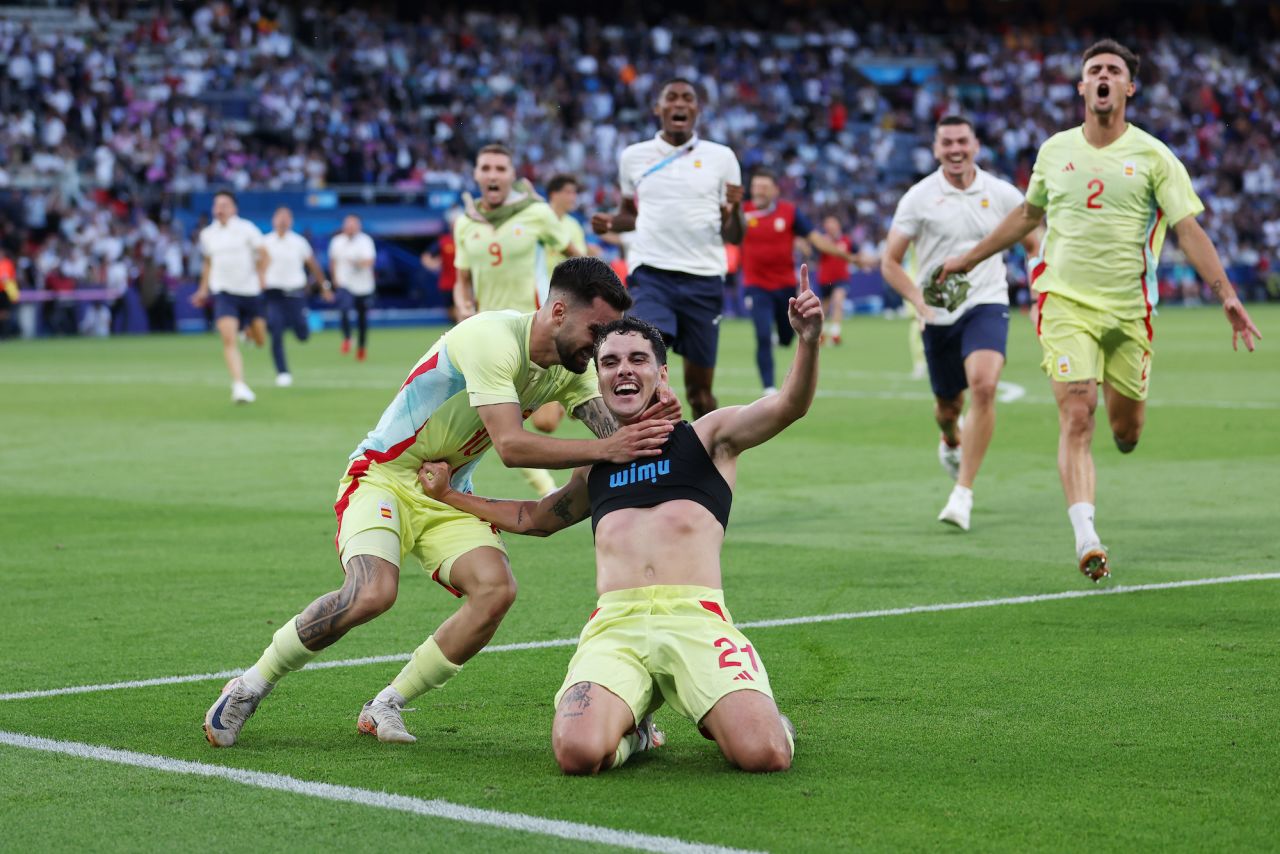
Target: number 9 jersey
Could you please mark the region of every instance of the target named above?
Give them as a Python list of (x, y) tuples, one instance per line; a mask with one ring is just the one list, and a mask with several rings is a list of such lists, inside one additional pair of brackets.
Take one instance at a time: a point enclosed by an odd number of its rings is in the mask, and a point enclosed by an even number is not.
[(561, 223), (547, 203), (533, 202), (514, 214), (501, 220), (498, 226), (460, 215), (453, 225), (456, 248), (455, 267), (469, 272), (478, 311), (513, 310), (523, 313), (534, 311), (539, 307), (539, 293), (545, 293), (548, 277), (547, 256), (550, 251), (562, 250), (568, 242), (561, 233)]
[(1048, 229), (1042, 247), (1042, 259), (1032, 270), (1032, 285), (1038, 292), (1057, 294), (1119, 320), (1146, 319), (1157, 300), (1156, 269), (1167, 227), (1204, 210), (1183, 164), (1164, 143), (1131, 123), (1114, 143), (1099, 149), (1087, 143), (1081, 126), (1053, 135), (1040, 148), (1026, 194), (1027, 203), (1046, 210)]

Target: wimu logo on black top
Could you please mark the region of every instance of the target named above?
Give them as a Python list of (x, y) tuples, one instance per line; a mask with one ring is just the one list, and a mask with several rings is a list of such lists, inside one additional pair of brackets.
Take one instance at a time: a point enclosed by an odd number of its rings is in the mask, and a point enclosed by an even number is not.
[(688, 500), (704, 506), (726, 529), (732, 502), (732, 491), (716, 467), (691, 424), (682, 421), (673, 430), (658, 457), (618, 464), (606, 463), (593, 465), (588, 476), (588, 486), (594, 530), (605, 515), (616, 510), (632, 508), (648, 508), (674, 500)]
[(609, 473), (609, 487), (616, 488), (629, 485), (646, 480), (650, 483), (656, 483), (658, 478), (670, 473), (670, 459), (660, 459), (655, 463), (647, 463), (641, 464), (631, 463), (629, 468)]

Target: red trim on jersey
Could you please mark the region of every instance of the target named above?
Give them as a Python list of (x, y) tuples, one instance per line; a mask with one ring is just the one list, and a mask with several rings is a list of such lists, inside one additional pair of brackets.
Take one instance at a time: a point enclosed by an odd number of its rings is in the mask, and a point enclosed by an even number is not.
[(361, 458), (351, 463), (346, 475), (353, 478), (334, 506), (337, 519), (337, 532), (335, 536), (335, 548), (339, 548), (339, 542), (341, 531), (343, 514), (349, 505), (351, 496), (359, 486), (360, 479), (367, 473), (370, 464), (369, 460)]
[(1039, 264), (1038, 264), (1032, 269), (1030, 277), (1030, 285), (1034, 286), (1035, 281), (1044, 273), (1047, 268), (1047, 262), (1042, 259)]
[(420, 376), (435, 368), (438, 363), (438, 353), (436, 353), (413, 370), (401, 386), (402, 390)]
[(715, 614), (723, 621), (727, 622), (727, 619), (718, 603), (706, 600), (699, 600), (699, 604), (705, 609)]
[[(1147, 253), (1143, 252), (1144, 265), (1141, 280), (1140, 278), (1146, 311), (1144, 321), (1149, 342), (1153, 340), (1153, 327), (1151, 322), (1152, 308), (1146, 278), (1148, 268)], [(1156, 219), (1152, 227), (1148, 242), (1148, 247), (1154, 257), (1154, 239), (1163, 216), (1163, 210), (1158, 207)]]
[(462, 598), (464, 594), (440, 579), (440, 571), (443, 565), (440, 565), (432, 574), (432, 580), (439, 584), (456, 598)]
[(1043, 307), (1046, 301), (1049, 292), (1039, 292), (1037, 300), (1037, 322), (1036, 331), (1037, 337), (1040, 337), (1043, 317)]
[(592, 611), (588, 618), (588, 622), (596, 616), (599, 612), (601, 608), (597, 608)]

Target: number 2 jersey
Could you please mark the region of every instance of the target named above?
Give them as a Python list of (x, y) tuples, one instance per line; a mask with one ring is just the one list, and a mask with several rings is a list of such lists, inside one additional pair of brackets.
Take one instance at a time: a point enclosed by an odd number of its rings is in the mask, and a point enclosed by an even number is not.
[(1048, 227), (1040, 261), (1032, 268), (1032, 285), (1038, 292), (1058, 294), (1122, 320), (1145, 318), (1158, 300), (1156, 269), (1167, 227), (1204, 211), (1186, 169), (1164, 143), (1130, 123), (1122, 136), (1102, 149), (1087, 143), (1081, 126), (1054, 135), (1040, 147), (1026, 195), (1028, 203), (1046, 210)]
[(529, 359), (529, 338), (534, 315), (497, 311), (477, 314), (446, 332), (414, 367), (377, 424), (351, 455), (345, 480), (370, 479), (392, 488), (403, 498), (431, 504), (417, 481), (417, 471), (423, 461), (446, 461), (453, 471), (451, 485), (461, 491), (471, 491), (471, 474), (491, 442), (475, 407), (502, 403), (518, 403), (525, 418), (543, 404), (558, 400), (570, 411), (600, 395), (594, 365), (580, 376), (557, 364), (543, 369)]

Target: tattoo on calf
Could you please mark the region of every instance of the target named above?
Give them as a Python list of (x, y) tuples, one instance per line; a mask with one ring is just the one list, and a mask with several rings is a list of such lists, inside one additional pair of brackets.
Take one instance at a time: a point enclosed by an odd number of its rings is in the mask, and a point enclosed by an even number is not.
[[(355, 555), (346, 564), (346, 580), (340, 589), (319, 598), (306, 608), (298, 618), (296, 626), (300, 642), (312, 649), (322, 648), (337, 640), (350, 626), (346, 619), (362, 589), (375, 578), (377, 570), (372, 557), (367, 555)], [(320, 646), (312, 645), (318, 641)]]
[(560, 717), (577, 717), (582, 716), (591, 704), (590, 689), (592, 683), (582, 682), (572, 687), (562, 700)]
[(596, 398), (581, 405), (574, 410), (574, 416), (580, 420), (599, 438), (605, 438), (616, 432), (618, 426), (614, 417), (604, 404), (602, 399)]

